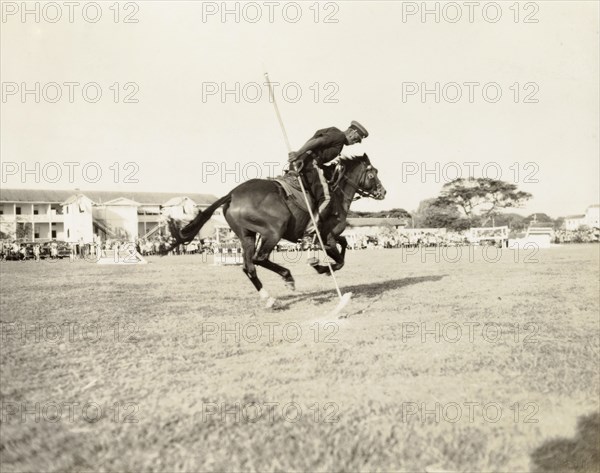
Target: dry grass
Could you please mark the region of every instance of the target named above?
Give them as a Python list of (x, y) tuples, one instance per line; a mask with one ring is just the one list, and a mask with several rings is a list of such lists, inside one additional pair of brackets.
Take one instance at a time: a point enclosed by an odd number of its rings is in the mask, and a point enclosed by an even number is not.
[[(329, 321), (325, 315), (336, 303), (330, 278), (316, 275), (303, 261), (286, 264), (296, 277), (298, 292), (288, 293), (279, 277), (259, 268), (259, 276), (284, 307), (277, 311), (262, 310), (256, 294), (239, 267), (214, 267), (197, 256), (154, 258), (145, 266), (103, 266), (83, 262), (1, 263), (2, 355), (0, 367), (2, 404), (0, 465), (2, 472), (25, 471), (286, 471), (547, 471), (549, 464), (560, 470), (598, 471), (598, 445), (581, 450), (576, 432), (577, 418), (598, 412), (599, 300), (599, 246), (558, 247), (537, 253), (538, 262), (523, 263), (525, 257), (506, 250), (498, 263), (484, 262), (480, 251), (453, 264), (395, 250), (349, 252), (346, 267), (337, 275), (342, 286), (355, 294), (344, 316)], [(102, 407), (103, 416), (93, 423), (96, 410), (81, 411), (86, 402)], [(303, 410), (295, 422), (293, 408), (284, 417), (283, 406), (293, 402)], [(62, 416), (54, 423), (52, 407), (52, 402), (63, 405)], [(264, 410), (255, 423), (243, 420), (256, 416), (256, 403)], [(246, 406), (246, 410), (232, 408), (224, 414), (222, 404)], [(568, 464), (569, 454), (588, 462)], [(61, 338), (54, 340), (56, 326), (63, 324)], [(268, 402), (279, 403), (268, 416)], [(72, 420), (65, 403), (74, 403)], [(587, 423), (597, 432), (595, 416)], [(40, 404), (39, 420), (34, 409)]]

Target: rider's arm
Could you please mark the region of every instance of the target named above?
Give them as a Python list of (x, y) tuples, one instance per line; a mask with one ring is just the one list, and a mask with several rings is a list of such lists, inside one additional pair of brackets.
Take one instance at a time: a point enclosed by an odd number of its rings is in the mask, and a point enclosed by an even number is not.
[(327, 141), (326, 137), (320, 137), (316, 138), (313, 138), (306, 142), (296, 153), (299, 157), (309, 151), (313, 151), (318, 149), (327, 144)]
[(331, 137), (324, 135), (326, 136), (321, 136), (308, 140), (298, 151), (289, 153), (289, 161), (296, 161), (299, 157), (302, 162), (302, 165), (311, 158), (312, 153), (329, 145), (331, 141)]
[[(313, 153), (320, 149), (326, 148), (331, 145), (335, 144), (336, 138), (340, 138), (333, 132), (343, 133), (334, 128), (329, 128), (317, 131), (314, 136), (305, 143), (298, 151), (289, 153), (289, 161), (292, 162), (296, 161), (298, 167), (298, 164), (301, 168), (305, 162), (311, 159), (311, 153)], [(297, 162), (300, 157), (301, 163)]]

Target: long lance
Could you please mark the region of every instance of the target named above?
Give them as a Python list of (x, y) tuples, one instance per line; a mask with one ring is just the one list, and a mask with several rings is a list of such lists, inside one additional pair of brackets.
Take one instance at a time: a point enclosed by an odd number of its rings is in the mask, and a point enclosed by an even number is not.
[[(288, 153), (292, 151), (287, 133), (277, 104), (270, 79), (267, 72), (264, 72), (266, 82), (269, 88), (270, 99), (273, 104), (280, 127), (287, 147)], [(332, 311), (331, 315), (338, 313), (349, 301), (352, 295), (351, 291), (343, 295), (341, 291), (333, 270), (328, 259), (326, 259), (326, 263), (335, 285), (338, 296), (340, 299), (338, 306)], [(317, 227), (316, 220), (312, 211), (301, 176), (298, 173), (298, 180), (305, 202), (307, 208), (322, 250), (326, 254), (324, 243)]]

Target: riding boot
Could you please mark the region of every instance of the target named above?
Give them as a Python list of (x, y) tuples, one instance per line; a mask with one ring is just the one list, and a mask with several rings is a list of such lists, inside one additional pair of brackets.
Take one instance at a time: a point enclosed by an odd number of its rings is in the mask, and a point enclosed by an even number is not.
[(319, 233), (324, 242), (327, 238), (327, 236), (325, 233), (325, 226), (327, 218), (327, 214), (322, 213), (324, 214), (319, 214), (316, 219), (317, 227)]

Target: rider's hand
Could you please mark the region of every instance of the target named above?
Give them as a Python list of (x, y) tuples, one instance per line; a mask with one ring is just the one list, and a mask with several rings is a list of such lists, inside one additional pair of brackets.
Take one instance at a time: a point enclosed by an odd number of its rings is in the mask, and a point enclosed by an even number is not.
[(292, 151), (288, 153), (288, 161), (291, 162), (295, 161), (296, 160), (298, 156), (297, 152), (293, 151)]
[(300, 172), (304, 166), (305, 163), (304, 160), (297, 160), (293, 162), (292, 161), (291, 165), (296, 172)]

